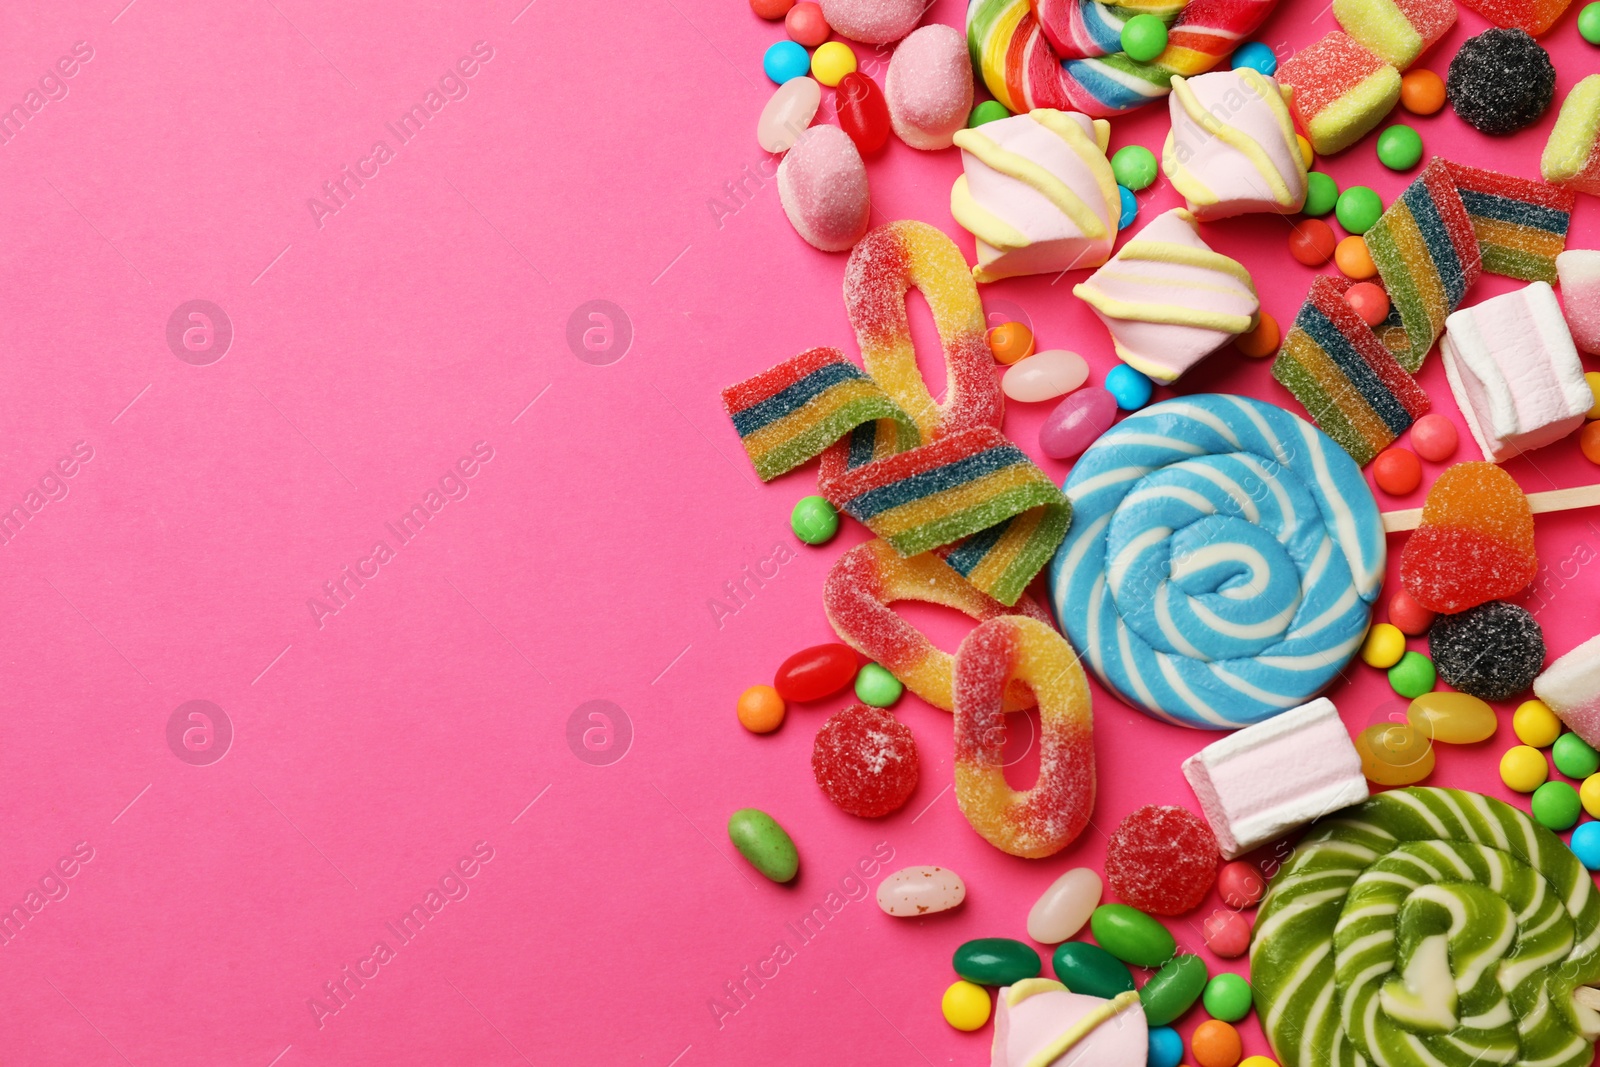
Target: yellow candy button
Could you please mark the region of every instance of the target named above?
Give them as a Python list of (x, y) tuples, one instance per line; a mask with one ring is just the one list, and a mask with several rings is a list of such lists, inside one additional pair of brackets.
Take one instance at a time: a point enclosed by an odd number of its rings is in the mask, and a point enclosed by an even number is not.
[(1406, 651), (1406, 636), (1399, 628), (1389, 623), (1380, 623), (1373, 626), (1369, 632), (1361, 652), (1362, 659), (1370, 666), (1386, 670), (1399, 662)]
[(1526, 745), (1542, 748), (1552, 745), (1561, 733), (1562, 723), (1542, 700), (1531, 699), (1518, 706), (1513, 716), (1513, 728), (1518, 738)]
[(1600, 773), (1588, 777), (1579, 788), (1580, 799), (1585, 809), (1592, 817), (1600, 818)]
[(1546, 781), (1548, 774), (1548, 765), (1544, 754), (1538, 749), (1525, 745), (1511, 748), (1503, 755), (1500, 765), (1501, 778), (1508, 788), (1521, 793), (1531, 793)]
[(964, 1031), (975, 1031), (988, 1021), (991, 1011), (991, 1003), (987, 990), (981, 986), (959, 979), (947, 988), (942, 998), (941, 1009), (945, 1019), (954, 1028)]
[(1268, 1057), (1260, 1055), (1253, 1055), (1241, 1061), (1238, 1067), (1279, 1067), (1276, 1062)]
[(1594, 403), (1586, 415), (1586, 419), (1593, 420), (1600, 419), (1600, 372), (1591, 371), (1584, 375), (1595, 399)]
[(1299, 149), (1308, 171), (1314, 163), (1315, 157), (1313, 148), (1305, 136), (1296, 134)]
[(837, 86), (842, 77), (857, 70), (857, 62), (853, 52), (847, 45), (839, 41), (829, 41), (819, 46), (812, 55), (811, 66), (812, 74), (820, 84), (832, 87)]

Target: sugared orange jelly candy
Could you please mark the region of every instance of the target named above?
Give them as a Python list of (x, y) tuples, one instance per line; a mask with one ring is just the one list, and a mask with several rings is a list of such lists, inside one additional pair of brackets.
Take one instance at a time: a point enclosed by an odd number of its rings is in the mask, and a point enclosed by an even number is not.
[(1491, 462), (1469, 462), (1455, 465), (1444, 472), (1428, 492), (1419, 527), (1409, 537), (1402, 553), (1400, 575), (1405, 590), (1425, 609), (1455, 614), (1491, 600), (1510, 598), (1523, 590), (1535, 577), (1537, 566), (1532, 515), (1526, 498), (1511, 476)]

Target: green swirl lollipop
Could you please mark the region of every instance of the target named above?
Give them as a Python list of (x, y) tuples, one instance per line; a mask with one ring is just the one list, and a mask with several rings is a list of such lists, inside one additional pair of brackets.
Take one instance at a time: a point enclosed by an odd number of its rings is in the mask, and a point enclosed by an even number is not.
[(1452, 789), (1414, 788), (1387, 791), (1312, 828), (1274, 879), (1258, 915), (1251, 952), (1252, 981), (1262, 1026), (1284, 1067), (1488, 1067), (1589, 1067), (1600, 1028), (1600, 991), (1588, 986), (1600, 980), (1600, 897), (1587, 870), (1556, 836), (1513, 807), (1488, 797)]

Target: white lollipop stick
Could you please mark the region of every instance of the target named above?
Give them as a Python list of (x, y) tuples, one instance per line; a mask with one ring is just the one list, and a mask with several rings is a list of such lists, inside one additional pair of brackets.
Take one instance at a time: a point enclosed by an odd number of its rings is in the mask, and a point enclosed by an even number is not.
[[(1528, 494), (1526, 498), (1532, 512), (1536, 514), (1562, 511), (1600, 505), (1600, 484)], [(1420, 523), (1423, 509), (1415, 508), (1382, 513), (1381, 517), (1385, 531), (1390, 533), (1407, 531), (1416, 529)]]

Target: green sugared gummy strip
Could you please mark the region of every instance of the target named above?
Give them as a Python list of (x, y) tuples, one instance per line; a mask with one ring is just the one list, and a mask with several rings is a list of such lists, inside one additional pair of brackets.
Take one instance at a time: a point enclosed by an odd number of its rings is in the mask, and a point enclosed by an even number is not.
[(1512, 247), (1483, 244), (1481, 248), (1484, 271), (1526, 281), (1544, 281), (1554, 284), (1557, 280), (1554, 258)]
[[(1457, 790), (1415, 788), (1388, 791), (1313, 827), (1276, 877), (1257, 917), (1250, 969), (1261, 1023), (1283, 1067), (1363, 1067), (1374, 1062), (1365, 1052), (1376, 1044), (1388, 1067), (1466, 1067), (1471, 1063), (1537, 1063), (1547, 1067), (1589, 1067), (1593, 1044), (1579, 1033), (1570, 995), (1574, 987), (1600, 980), (1600, 899), (1587, 872), (1558, 838), (1518, 810), (1497, 800)], [(1447, 932), (1453, 907), (1470, 919), (1452, 938), (1450, 964), (1455, 979), (1471, 978), (1475, 964), (1484, 967), (1453, 1008), (1476, 1026), (1446, 1035), (1398, 1024), (1382, 1005), (1383, 984), (1395, 977), (1396, 953), (1411, 960), (1422, 938)], [(1349, 1034), (1340, 1020), (1348, 1017), (1364, 1027), (1373, 1009), (1374, 1031)], [(1516, 939), (1506, 940), (1505, 916), (1520, 916)], [(1422, 1015), (1439, 1009), (1423, 997)]]

